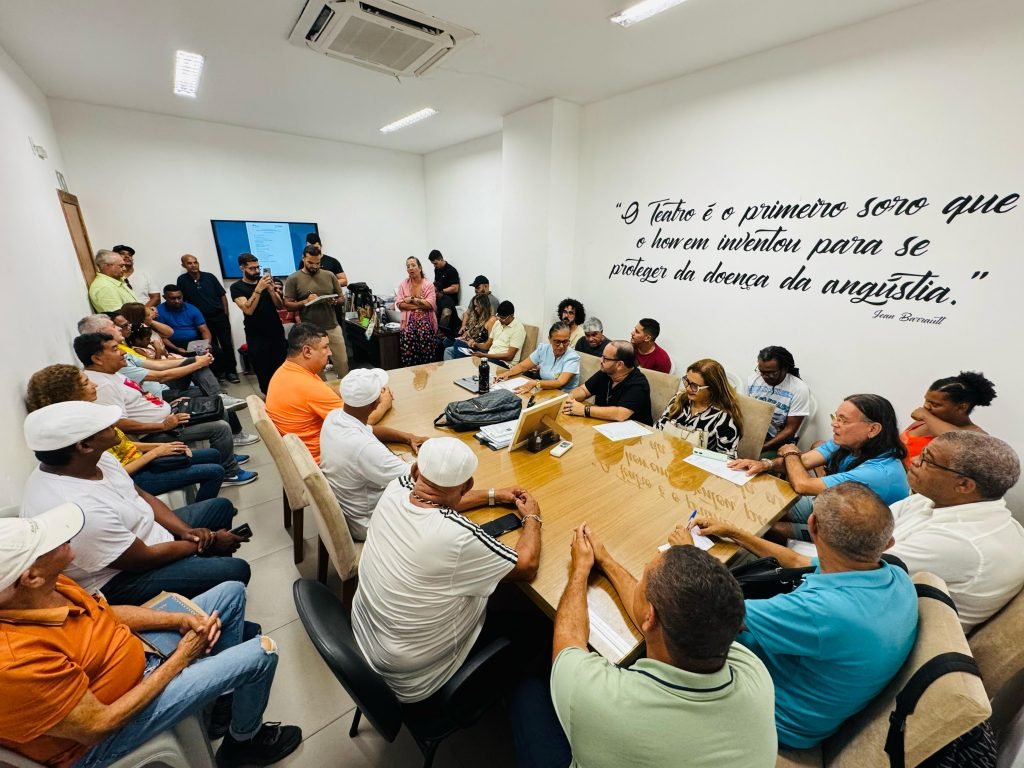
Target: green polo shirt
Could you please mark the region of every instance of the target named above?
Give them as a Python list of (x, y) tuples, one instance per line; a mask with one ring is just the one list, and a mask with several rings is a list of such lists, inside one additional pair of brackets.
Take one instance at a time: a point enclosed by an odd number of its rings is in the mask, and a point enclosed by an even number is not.
[[(284, 287), (285, 298), (292, 301), (303, 301), (312, 294), (320, 296), (332, 294), (341, 294), (341, 288), (335, 275), (322, 268), (315, 275), (311, 275), (303, 269), (298, 270), (286, 279)], [(306, 323), (311, 323), (327, 332), (338, 325), (336, 318), (334, 305), (324, 302), (300, 310), (301, 320)]]
[(124, 304), (138, 302), (138, 298), (122, 279), (113, 278), (102, 273), (98, 273), (89, 288), (89, 297), (95, 312), (108, 312), (119, 310)]
[(644, 657), (628, 668), (619, 668), (598, 655), (576, 647), (563, 649), (551, 668), (551, 694), (555, 710), (573, 750), (572, 768), (662, 768), (679, 764), (692, 768), (771, 768), (776, 765), (777, 745), (774, 718), (774, 688), (766, 668), (752, 652), (734, 642), (722, 670), (709, 674), (694, 673)]

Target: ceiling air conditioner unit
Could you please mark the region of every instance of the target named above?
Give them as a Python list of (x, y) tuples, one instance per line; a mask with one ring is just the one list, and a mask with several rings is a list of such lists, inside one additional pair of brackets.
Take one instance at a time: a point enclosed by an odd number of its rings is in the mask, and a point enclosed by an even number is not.
[(390, 0), (363, 2), (359, 0), (308, 0), (288, 39), (293, 43), (307, 47), (319, 53), (397, 77), (413, 77), (425, 74), (454, 48), (475, 36), (473, 31), (419, 12)]

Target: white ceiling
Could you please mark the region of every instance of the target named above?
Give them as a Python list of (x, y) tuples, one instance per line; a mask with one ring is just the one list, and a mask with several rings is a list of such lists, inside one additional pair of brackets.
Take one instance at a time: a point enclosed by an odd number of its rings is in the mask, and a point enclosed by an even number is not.
[[(255, 128), (423, 153), (498, 131), (504, 114), (551, 97), (584, 104), (917, 4), (926, 0), (691, 0), (631, 29), (611, 24), (607, 18), (633, 0), (405, 0), (418, 10), (472, 29), (480, 36), (452, 54), (423, 79), (403, 81), (317, 55), (286, 41), (305, 0), (0, 0), (0, 44), (47, 96)], [(180, 48), (204, 54), (207, 62), (197, 99), (174, 97), (171, 86), (174, 51)], [(422, 124), (385, 136), (378, 127), (425, 106), (434, 106), (441, 113)]]

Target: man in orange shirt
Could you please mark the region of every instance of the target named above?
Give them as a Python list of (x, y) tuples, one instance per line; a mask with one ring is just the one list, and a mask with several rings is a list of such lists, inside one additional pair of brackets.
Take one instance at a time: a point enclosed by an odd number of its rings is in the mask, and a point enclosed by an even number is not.
[[(132, 606), (110, 606), (100, 594), (91, 595), (60, 572), (75, 558), (69, 542), (84, 526), (84, 513), (74, 504), (66, 503), (31, 519), (0, 519), (0, 698), (0, 745), (49, 766), (91, 768), (109, 765), (227, 691), (232, 691), (230, 724), (215, 721), (210, 730), (228, 731), (217, 753), (218, 766), (269, 765), (294, 751), (302, 741), (299, 727), (261, 722), (277, 664), (276, 644), (264, 635), (243, 642), (244, 584), (228, 581), (194, 599), (207, 615), (163, 612)], [(169, 631), (182, 635), (175, 650), (165, 659), (148, 651), (135, 633), (153, 630)]]
[[(267, 413), (281, 434), (297, 434), (309, 449), (316, 463), (320, 462), (320, 435), (324, 420), (330, 412), (344, 406), (341, 396), (318, 377), (326, 365), (330, 352), (327, 334), (318, 327), (305, 322), (294, 325), (288, 336), (288, 357), (271, 378), (266, 399)], [(375, 426), (391, 408), (393, 397), (389, 387), (382, 390), (379, 404), (369, 416), (368, 423), (373, 429), (375, 437), (382, 442), (399, 442), (413, 445), (414, 435), (387, 428)], [(416, 447), (423, 440), (418, 438)]]

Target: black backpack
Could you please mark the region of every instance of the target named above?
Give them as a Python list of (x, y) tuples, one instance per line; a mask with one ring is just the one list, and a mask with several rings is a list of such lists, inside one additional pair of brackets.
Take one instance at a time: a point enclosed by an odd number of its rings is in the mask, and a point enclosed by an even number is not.
[(519, 396), (507, 390), (497, 390), (465, 400), (451, 402), (446, 406), (445, 411), (434, 420), (435, 427), (445, 427), (458, 431), (478, 430), (484, 426), (518, 419), (522, 409), (522, 402)]

